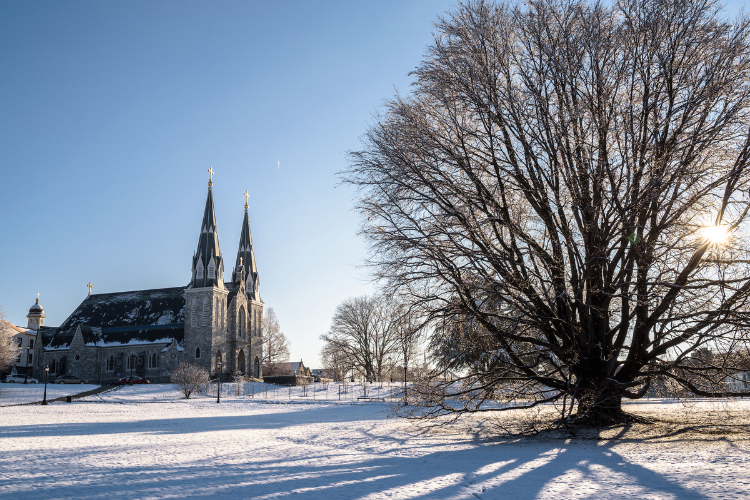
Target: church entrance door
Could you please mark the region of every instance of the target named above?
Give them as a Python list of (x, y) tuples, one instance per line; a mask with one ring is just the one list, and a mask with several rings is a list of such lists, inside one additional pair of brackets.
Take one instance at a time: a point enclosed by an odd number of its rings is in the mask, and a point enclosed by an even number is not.
[(245, 364), (245, 355), (243, 350), (240, 350), (238, 357), (237, 363), (238, 371), (239, 373), (244, 375), (246, 369)]

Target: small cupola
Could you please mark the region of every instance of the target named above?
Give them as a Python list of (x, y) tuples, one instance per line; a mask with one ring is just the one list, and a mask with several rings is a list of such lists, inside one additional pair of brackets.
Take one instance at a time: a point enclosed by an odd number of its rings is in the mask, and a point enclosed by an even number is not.
[(28, 321), (27, 325), (27, 329), (38, 330), (43, 324), (45, 316), (43, 307), (39, 303), (39, 293), (37, 293), (36, 303), (32, 305), (27, 316)]

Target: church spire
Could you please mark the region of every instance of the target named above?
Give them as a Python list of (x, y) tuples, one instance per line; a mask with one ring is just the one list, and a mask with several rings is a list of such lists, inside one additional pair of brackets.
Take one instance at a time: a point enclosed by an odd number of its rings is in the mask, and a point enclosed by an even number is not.
[(245, 195), (246, 199), (245, 210), (236, 262), (236, 266), (233, 275), (233, 281), (237, 282), (243, 273), (246, 281), (246, 291), (248, 298), (260, 301), (259, 290), (259, 279), (254, 254), (248, 214), (248, 198), (249, 196), (246, 190)]
[(191, 286), (195, 288), (214, 286), (223, 289), (223, 260), (220, 251), (212, 191), (213, 184), (212, 180), (213, 170), (209, 168), (210, 179), (208, 185), (208, 192), (197, 250), (193, 258)]

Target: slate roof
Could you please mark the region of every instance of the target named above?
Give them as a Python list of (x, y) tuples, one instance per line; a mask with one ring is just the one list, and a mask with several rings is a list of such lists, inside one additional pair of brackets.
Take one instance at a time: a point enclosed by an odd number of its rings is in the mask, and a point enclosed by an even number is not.
[(240, 286), (235, 283), (226, 283), (225, 281), (225, 286), (228, 290), (227, 300), (227, 304), (230, 304), (239, 291)]
[(79, 325), (84, 341), (87, 345), (108, 346), (158, 343), (171, 343), (173, 338), (181, 347), (184, 340), (185, 289), (182, 287), (89, 295), (58, 329), (41, 328), (49, 330), (57, 330), (45, 344), (45, 348), (60, 349), (68, 348)]
[(296, 374), (297, 375), (304, 375), (311, 370), (305, 366), (301, 359), (300, 362), (284, 362), (276, 363), (276, 368), (278, 372), (283, 374), (290, 375)]
[[(37, 333), (37, 342), (41, 342), (44, 347), (48, 346), (51, 342), (58, 334), (60, 330), (60, 327), (55, 327), (41, 326)], [(72, 335), (70, 336), (71, 340), (72, 340)]]

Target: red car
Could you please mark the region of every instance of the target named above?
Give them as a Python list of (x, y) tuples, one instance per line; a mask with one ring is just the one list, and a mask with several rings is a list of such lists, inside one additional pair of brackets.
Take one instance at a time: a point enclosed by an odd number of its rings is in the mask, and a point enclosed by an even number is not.
[(117, 383), (117, 385), (136, 384), (150, 384), (150, 381), (137, 376), (133, 376), (135, 377), (128, 377), (120, 378)]

